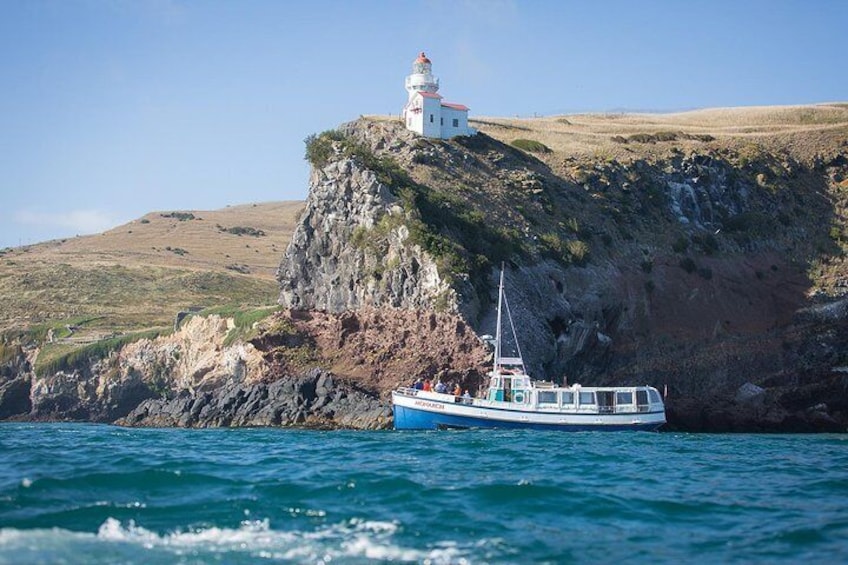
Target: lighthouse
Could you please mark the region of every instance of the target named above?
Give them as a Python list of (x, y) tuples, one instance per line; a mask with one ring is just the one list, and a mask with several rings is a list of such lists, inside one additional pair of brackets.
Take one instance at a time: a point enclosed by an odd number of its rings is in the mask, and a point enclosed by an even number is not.
[(458, 104), (443, 102), (439, 91), (439, 80), (432, 73), (432, 61), (422, 52), (412, 63), (412, 73), (406, 77), (405, 85), (408, 95), (408, 99), (403, 111), (403, 118), (407, 128), (425, 137), (447, 139), (457, 136), (473, 135), (477, 132), (468, 126), (468, 107)]

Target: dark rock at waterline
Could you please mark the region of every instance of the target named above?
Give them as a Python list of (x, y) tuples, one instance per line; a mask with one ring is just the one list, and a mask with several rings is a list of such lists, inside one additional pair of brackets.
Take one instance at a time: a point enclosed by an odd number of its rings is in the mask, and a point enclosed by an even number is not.
[[(787, 395), (765, 390), (746, 382), (732, 398), (715, 397), (711, 399), (695, 398), (671, 398), (666, 400), (667, 425), (662, 430), (669, 431), (724, 433), (843, 433), (848, 431), (848, 411), (844, 410), (844, 402), (821, 403), (805, 406), (798, 403), (801, 389), (792, 389)], [(824, 391), (814, 391), (813, 397), (820, 397)]]
[(321, 428), (383, 429), (391, 426), (391, 408), (372, 394), (349, 384), (341, 382), (329, 373), (317, 369), (299, 377), (286, 377), (270, 383), (229, 383), (212, 391), (181, 391), (171, 398), (148, 399), (115, 423), (128, 426), (179, 427), (274, 426), (291, 426)]
[(0, 419), (6, 419), (29, 413), (32, 407), (30, 396), (30, 379), (24, 376), (1, 381), (0, 384)]

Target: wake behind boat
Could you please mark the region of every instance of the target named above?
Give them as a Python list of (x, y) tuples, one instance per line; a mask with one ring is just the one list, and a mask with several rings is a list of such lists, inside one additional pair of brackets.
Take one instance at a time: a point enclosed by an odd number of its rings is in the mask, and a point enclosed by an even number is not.
[[(657, 389), (647, 386), (611, 387), (556, 386), (551, 383), (533, 381), (526, 373), (504, 290), (504, 275), (502, 270), (500, 278), (497, 327), (495, 342), (494, 364), (485, 398), (472, 398), (403, 386), (392, 393), (395, 430), (412, 430), (454, 428), (510, 428), (551, 429), (567, 431), (605, 430), (655, 430), (666, 422), (664, 404)], [(502, 356), (502, 339), (501, 324), (505, 311), (518, 356)]]

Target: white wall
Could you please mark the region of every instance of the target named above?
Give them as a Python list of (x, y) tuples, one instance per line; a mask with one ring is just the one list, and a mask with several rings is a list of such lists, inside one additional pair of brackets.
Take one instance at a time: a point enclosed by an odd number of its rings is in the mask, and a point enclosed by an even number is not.
[(441, 137), (441, 103), (439, 99), (435, 98), (428, 98), (422, 97), (423, 104), (422, 105), (423, 110), (421, 114), (423, 122), (423, 129), (421, 134), (427, 137), (432, 137), (437, 138)]
[[(441, 126), (440, 137), (444, 138), (448, 138), (461, 135), (471, 135), (471, 132), (468, 127), (467, 111), (454, 109), (449, 107), (441, 107), (441, 113), (443, 120), (443, 125)], [(457, 125), (453, 124), (455, 119)]]

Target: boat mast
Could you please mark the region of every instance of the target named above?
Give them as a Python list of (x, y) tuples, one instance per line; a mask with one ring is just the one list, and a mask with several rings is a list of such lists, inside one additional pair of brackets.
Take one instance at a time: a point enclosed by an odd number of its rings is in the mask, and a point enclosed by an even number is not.
[(495, 351), (493, 372), (497, 375), (500, 362), (501, 342), (501, 314), (503, 298), (504, 276), (504, 264), (502, 263), (501, 268), (498, 297), (497, 320), (496, 328)]

